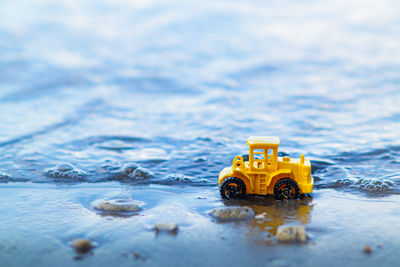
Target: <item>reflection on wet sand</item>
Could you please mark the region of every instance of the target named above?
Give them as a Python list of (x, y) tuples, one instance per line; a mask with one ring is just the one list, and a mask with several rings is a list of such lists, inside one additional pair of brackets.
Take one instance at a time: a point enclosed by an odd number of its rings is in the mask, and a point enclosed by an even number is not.
[(237, 205), (251, 207), (255, 213), (255, 217), (247, 224), (249, 231), (247, 235), (257, 243), (275, 244), (275, 239), (274, 238), (277, 232), (278, 227), (287, 224), (307, 224), (311, 222), (311, 212), (313, 208), (312, 199), (305, 199), (293, 201), (277, 201), (271, 197), (251, 197), (243, 201), (238, 202), (232, 201), (224, 201), (224, 204), (228, 206)]

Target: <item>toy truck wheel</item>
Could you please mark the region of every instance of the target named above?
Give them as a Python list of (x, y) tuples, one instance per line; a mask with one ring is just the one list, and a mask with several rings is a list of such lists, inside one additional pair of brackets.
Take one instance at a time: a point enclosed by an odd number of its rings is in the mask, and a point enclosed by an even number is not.
[(280, 180), (275, 184), (274, 189), (274, 198), (277, 200), (289, 200), (298, 199), (300, 195), (300, 191), (298, 186), (296, 182), (289, 178), (285, 178)]
[(222, 198), (227, 199), (242, 199), (245, 197), (246, 193), (246, 187), (244, 183), (241, 179), (234, 177), (230, 177), (225, 180), (222, 184), (220, 188), (220, 193)]

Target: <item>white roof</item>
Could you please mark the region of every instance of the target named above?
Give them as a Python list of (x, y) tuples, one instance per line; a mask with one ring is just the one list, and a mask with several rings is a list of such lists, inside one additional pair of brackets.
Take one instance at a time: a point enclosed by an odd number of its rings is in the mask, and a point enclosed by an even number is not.
[(279, 145), (280, 141), (281, 140), (277, 137), (265, 136), (251, 136), (247, 139), (247, 143), (250, 145), (257, 144), (274, 144)]

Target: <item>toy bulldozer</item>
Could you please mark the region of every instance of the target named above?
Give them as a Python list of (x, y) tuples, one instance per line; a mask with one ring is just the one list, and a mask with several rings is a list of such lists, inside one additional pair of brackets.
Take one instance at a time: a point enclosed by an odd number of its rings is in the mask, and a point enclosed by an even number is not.
[(248, 159), (244, 160), (243, 156), (237, 156), (233, 159), (232, 167), (227, 167), (222, 170), (219, 175), (219, 181), (220, 191), (222, 198), (231, 199), (243, 199), (247, 194), (260, 195), (273, 195), (276, 200), (286, 200), (297, 199), (303, 194), (311, 193), (313, 189), (314, 181), (311, 175), (311, 164), (309, 160), (305, 160), (304, 155), (300, 155), (300, 159), (293, 159), (287, 156), (283, 157), (278, 157), (278, 147), (280, 142), (279, 138), (263, 136), (257, 137), (253, 136), (248, 138), (247, 143), (249, 146), (249, 154)]

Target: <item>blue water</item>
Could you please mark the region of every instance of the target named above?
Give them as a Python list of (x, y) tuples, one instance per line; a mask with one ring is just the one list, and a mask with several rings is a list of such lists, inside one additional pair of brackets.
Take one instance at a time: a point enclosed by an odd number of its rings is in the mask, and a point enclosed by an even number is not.
[(180, 183), (179, 177), (192, 184), (215, 185), (218, 172), (237, 154), (246, 152), (245, 139), (251, 135), (271, 135), (281, 137), (280, 151), (295, 157), (302, 153), (312, 160), (317, 189), (331, 187), (357, 192), (399, 193), (400, 113), (400, 57), (398, 51), (400, 40), (400, 21), (396, 1), (389, 1), (384, 4), (333, 1), (269, 2), (256, 1), (198, 2), (172, 1), (168, 3), (147, 2), (99, 1), (30, 2), (5, 0), (0, 3), (0, 114), (0, 182), (20, 181), (53, 183), (57, 180), (47, 171), (60, 163), (71, 163), (82, 175), (66, 175), (64, 182), (119, 180), (130, 183), (135, 181), (120, 176), (125, 164), (136, 163), (154, 175), (140, 183)]

